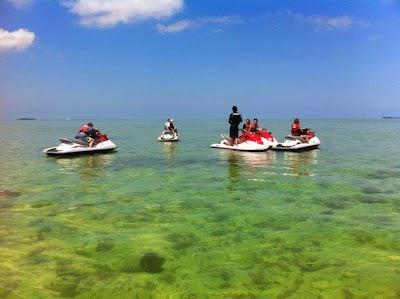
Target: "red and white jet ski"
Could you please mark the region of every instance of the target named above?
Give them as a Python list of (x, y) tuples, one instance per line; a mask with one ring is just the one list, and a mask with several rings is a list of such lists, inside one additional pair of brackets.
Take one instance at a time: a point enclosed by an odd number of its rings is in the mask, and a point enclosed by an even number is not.
[(276, 140), (273, 135), (266, 131), (258, 132), (257, 133), (245, 132), (239, 137), (240, 143), (236, 145), (231, 145), (228, 137), (224, 135), (221, 135), (222, 139), (221, 143), (211, 144), (211, 147), (215, 148), (232, 150), (243, 151), (263, 151), (267, 150), (275, 144)]

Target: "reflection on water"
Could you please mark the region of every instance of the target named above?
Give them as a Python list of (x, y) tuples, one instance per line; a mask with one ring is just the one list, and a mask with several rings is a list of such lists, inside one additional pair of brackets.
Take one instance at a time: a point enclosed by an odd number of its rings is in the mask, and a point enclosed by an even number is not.
[(243, 164), (249, 168), (251, 170), (270, 167), (274, 162), (276, 158), (276, 153), (272, 151), (265, 151), (267, 152), (255, 153), (251, 152), (245, 153), (246, 152), (240, 153), (238, 153), (242, 156)]
[(162, 150), (166, 159), (166, 160), (170, 160), (174, 158), (176, 153), (177, 146), (177, 142), (162, 142), (161, 147), (162, 145)]
[(79, 173), (83, 177), (88, 179), (98, 177), (102, 174), (102, 170), (106, 167), (111, 165), (114, 159), (114, 154), (105, 154), (101, 155), (95, 155), (81, 156), (65, 158), (55, 158), (56, 163), (60, 166), (59, 173), (68, 174), (74, 174)]
[(238, 189), (240, 182), (240, 159), (239, 155), (235, 155), (238, 153), (232, 152), (228, 152), (226, 156), (228, 163), (228, 174), (229, 182), (227, 186), (228, 191), (235, 191)]
[(311, 150), (313, 151), (299, 152), (301, 153), (291, 152), (284, 152), (284, 161), (285, 167), (290, 173), (285, 172), (284, 175), (291, 175), (296, 177), (307, 176), (313, 176), (315, 175), (314, 171), (315, 167), (312, 167), (318, 163), (317, 157), (318, 157), (319, 150)]
[(241, 171), (244, 171), (246, 177), (249, 178), (255, 170), (267, 168), (271, 166), (274, 162), (276, 158), (276, 154), (272, 151), (262, 152), (250, 152), (228, 151), (220, 151), (220, 158), (224, 161), (228, 161), (228, 176), (229, 180), (228, 189), (229, 191), (233, 191), (237, 190), (240, 185), (240, 179)]
[(250, 170), (253, 170), (261, 168), (266, 168), (272, 165), (276, 158), (276, 153), (272, 151), (260, 152), (251, 152), (229, 151), (220, 151), (220, 156), (222, 160), (226, 160), (230, 163), (233, 161), (240, 165), (245, 167)]

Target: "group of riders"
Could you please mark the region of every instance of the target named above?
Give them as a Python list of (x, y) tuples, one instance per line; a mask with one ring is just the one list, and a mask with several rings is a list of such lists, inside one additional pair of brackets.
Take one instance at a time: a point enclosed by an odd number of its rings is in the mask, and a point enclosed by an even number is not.
[[(229, 117), (230, 131), (230, 145), (232, 146), (237, 145), (247, 140), (261, 141), (261, 136), (272, 141), (274, 136), (264, 128), (260, 127), (257, 117), (252, 120), (246, 119), (241, 130), (239, 126), (242, 121), (242, 117), (238, 110), (237, 106), (232, 106), (232, 112)], [(79, 130), (75, 138), (88, 143), (89, 147), (92, 147), (99, 142), (107, 140), (106, 135), (102, 134), (98, 129), (94, 127), (92, 122), (83, 125)], [(309, 129), (301, 127), (299, 119), (297, 117), (293, 122), (291, 128), (291, 135), (297, 137), (304, 142), (308, 142), (312, 136), (313, 132)], [(169, 133), (175, 137), (178, 136), (178, 131), (174, 124), (174, 119), (168, 118), (164, 125), (164, 129), (162, 135)], [(239, 131), (243, 132), (239, 136)]]
[[(107, 136), (101, 133), (98, 129), (94, 127), (92, 122), (88, 122), (90, 123), (85, 124), (79, 128), (78, 132), (75, 138), (86, 143), (87, 143), (90, 148), (94, 146), (98, 143), (103, 141), (108, 140)], [(174, 119), (170, 118), (168, 118), (164, 125), (164, 129), (162, 135), (163, 135), (169, 132), (170, 133), (175, 137), (178, 135), (178, 131), (176, 127), (175, 129), (174, 123)]]
[[(230, 125), (230, 145), (232, 146), (240, 144), (240, 143), (248, 140), (257, 141), (257, 138), (263, 137), (272, 141), (274, 136), (264, 128), (260, 127), (259, 123), (257, 118), (254, 118), (252, 122), (250, 119), (246, 119), (241, 130), (239, 128), (240, 123), (243, 121), (241, 115), (238, 111), (237, 105), (232, 107), (232, 112), (229, 117), (228, 121)], [(299, 138), (300, 141), (309, 143), (308, 142), (314, 133), (310, 129), (301, 127), (300, 122), (297, 117), (293, 122), (291, 129), (291, 135)], [(243, 132), (239, 136), (239, 131)]]

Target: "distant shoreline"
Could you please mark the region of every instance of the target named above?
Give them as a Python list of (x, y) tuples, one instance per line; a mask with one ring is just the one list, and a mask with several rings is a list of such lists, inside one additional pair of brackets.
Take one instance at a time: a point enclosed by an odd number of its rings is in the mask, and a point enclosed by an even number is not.
[(387, 116), (383, 116), (385, 117), (382, 117), (382, 119), (400, 119), (400, 117)]
[(26, 117), (22, 118), (18, 118), (17, 120), (36, 120), (36, 118), (33, 118)]

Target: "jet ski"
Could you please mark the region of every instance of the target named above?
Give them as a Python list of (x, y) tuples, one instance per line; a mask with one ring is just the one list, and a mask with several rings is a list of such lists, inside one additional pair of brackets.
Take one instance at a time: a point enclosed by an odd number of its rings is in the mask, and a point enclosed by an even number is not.
[(179, 141), (179, 134), (174, 134), (173, 132), (169, 131), (164, 131), (158, 139), (159, 141), (164, 142), (175, 142)]
[(272, 146), (271, 150), (284, 151), (289, 151), (298, 152), (312, 150), (317, 149), (321, 143), (321, 142), (315, 134), (316, 133), (312, 132), (310, 133), (309, 134), (309, 138), (308, 142), (303, 138), (299, 136), (294, 136), (290, 135), (285, 137), (285, 141), (282, 143), (278, 143)]
[(229, 139), (225, 134), (221, 135), (222, 139), (223, 140), (219, 143), (209, 145), (213, 148), (226, 149), (231, 150), (255, 152), (260, 151), (266, 151), (272, 146), (272, 142), (262, 137), (258, 134), (247, 132), (242, 134), (239, 138), (241, 142), (237, 145), (231, 145)]
[(78, 139), (62, 138), (60, 140), (61, 143), (58, 146), (45, 149), (43, 152), (50, 156), (65, 156), (83, 154), (88, 154), (103, 153), (110, 152), (116, 149), (117, 147), (113, 142), (108, 139), (106, 135), (99, 133), (92, 147), (89, 147), (89, 143), (83, 140)]

